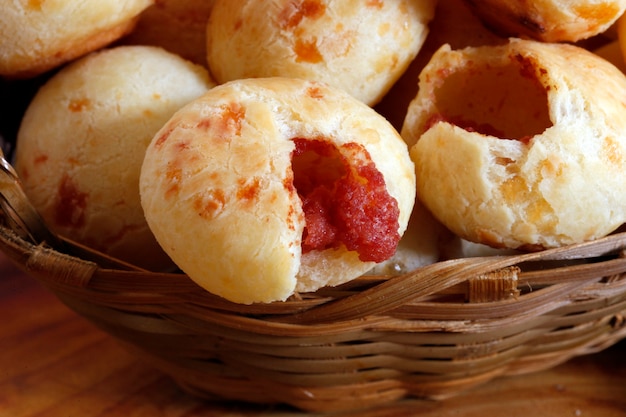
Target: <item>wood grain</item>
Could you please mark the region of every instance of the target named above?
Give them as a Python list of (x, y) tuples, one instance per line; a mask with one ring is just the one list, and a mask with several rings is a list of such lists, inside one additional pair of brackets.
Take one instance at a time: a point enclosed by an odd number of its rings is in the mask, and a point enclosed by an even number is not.
[[(142, 363), (141, 359), (131, 355), (113, 338), (70, 310), (37, 282), (12, 265), (4, 256), (0, 253), (0, 316), (3, 320), (0, 330), (0, 417), (58, 417), (79, 416), (102, 417), (288, 417), (306, 415), (291, 409), (275, 407), (259, 407), (236, 404), (207, 402), (190, 396), (181, 390), (166, 376)], [(386, 417), (416, 415), (425, 417), (522, 416), (590, 416), (599, 417), (626, 416), (626, 341), (600, 353), (579, 358), (550, 370), (528, 375), (498, 379), (454, 398), (441, 402), (412, 400), (364, 411), (333, 415), (342, 416)]]

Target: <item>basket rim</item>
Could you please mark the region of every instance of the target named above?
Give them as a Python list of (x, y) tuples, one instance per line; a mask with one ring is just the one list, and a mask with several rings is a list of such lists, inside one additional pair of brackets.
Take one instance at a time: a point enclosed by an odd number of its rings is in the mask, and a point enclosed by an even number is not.
[[(514, 375), (549, 368), (575, 356), (596, 352), (626, 338), (626, 231), (596, 241), (535, 253), (443, 261), (400, 276), (365, 276), (338, 287), (300, 295), (284, 302), (246, 305), (234, 304), (209, 293), (181, 273), (161, 273), (99, 266), (96, 262), (31, 243), (0, 223), (0, 249), (19, 266), (51, 290), (63, 303), (114, 337), (153, 366), (170, 376), (180, 387), (198, 396), (259, 403), (284, 403), (306, 411), (330, 411), (349, 410), (381, 404), (407, 397), (444, 399), (503, 375)], [(480, 292), (479, 297), (471, 297), (470, 291)]]
[[(235, 313), (239, 315), (264, 316), (265, 321), (293, 325), (307, 325), (360, 320), (417, 303), (433, 309), (438, 301), (428, 301), (433, 294), (459, 293), (469, 291), (468, 281), (485, 277), (491, 273), (510, 270), (499, 280), (512, 280), (515, 287), (526, 286), (531, 288), (529, 299), (536, 298), (535, 305), (539, 307), (548, 295), (539, 298), (534, 290), (545, 287), (554, 292), (553, 296), (562, 295), (609, 275), (618, 275), (626, 270), (626, 232), (620, 232), (592, 241), (536, 252), (508, 255), (452, 259), (423, 266), (411, 272), (396, 276), (364, 276), (338, 287), (325, 288), (315, 293), (299, 294), (286, 301), (245, 305), (229, 302), (204, 290), (182, 272), (153, 272), (139, 269), (129, 270), (122, 264), (120, 268), (102, 267), (92, 261), (29, 242), (10, 229), (0, 225), (0, 240), (3, 250), (19, 264), (57, 291), (79, 292), (83, 290), (110, 295), (113, 299), (117, 293), (154, 294), (160, 293), (173, 298), (180, 297), (200, 307), (210, 307), (223, 314)], [(474, 311), (489, 311), (502, 315), (511, 314), (511, 305), (521, 299), (515, 288), (505, 287), (506, 293), (488, 302), (464, 303), (455, 317), (460, 318)], [(532, 269), (519, 271), (519, 265), (532, 265)], [(442, 320), (442, 315), (432, 314), (430, 320)]]

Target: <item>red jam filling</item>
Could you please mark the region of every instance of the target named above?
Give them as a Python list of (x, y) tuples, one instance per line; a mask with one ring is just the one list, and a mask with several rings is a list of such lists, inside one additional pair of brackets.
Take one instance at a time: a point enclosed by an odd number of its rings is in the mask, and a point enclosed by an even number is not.
[(387, 192), (383, 176), (372, 161), (366, 149), (355, 143), (343, 144), (341, 150), (328, 141), (296, 138), (292, 161), (294, 176), (294, 185), (302, 201), (306, 224), (303, 236), (302, 248), (304, 253), (314, 250), (321, 250), (339, 247), (342, 243), (349, 250), (358, 252), (360, 261), (381, 262), (391, 257), (394, 253), (400, 238), (398, 231), (399, 208), (396, 200)]

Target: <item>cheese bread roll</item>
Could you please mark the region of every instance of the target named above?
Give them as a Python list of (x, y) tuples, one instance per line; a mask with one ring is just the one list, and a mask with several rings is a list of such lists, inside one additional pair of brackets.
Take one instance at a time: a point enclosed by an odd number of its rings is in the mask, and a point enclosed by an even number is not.
[(420, 75), (420, 90), (410, 106), (402, 131), (416, 166), (418, 196), (440, 221), (462, 238), (494, 247), (521, 249), (541, 249), (596, 239), (613, 231), (626, 220), (626, 193), (623, 186), (626, 180), (626, 76), (607, 61), (584, 49), (571, 45), (512, 39), (507, 45), (478, 47), (455, 50), (443, 45)]
[(602, 33), (611, 27), (626, 10), (626, 0), (465, 0), (476, 14), (489, 26), (507, 36), (526, 37), (547, 42), (579, 41)]
[(19, 78), (32, 77), (113, 42), (132, 30), (138, 15), (145, 9), (152, 4), (154, 0), (92, 0), (70, 1), (60, 0), (26, 1), (0, 0), (0, 72), (0, 76)]
[(339, 284), (357, 277), (392, 255), (407, 225), (415, 197), (415, 173), (406, 145), (395, 129), (379, 114), (342, 90), (312, 81), (284, 78), (255, 78), (229, 82), (214, 88), (176, 113), (155, 136), (147, 151), (141, 174), (140, 186), (142, 202), (148, 223), (163, 248), (188, 276), (210, 292), (239, 303), (269, 302), (286, 299), (295, 292), (314, 291), (322, 286)]
[(207, 33), (207, 58), (210, 71), (219, 83), (242, 78), (283, 76), (321, 81), (343, 89), (367, 104), (372, 105), (379, 101), (406, 69), (421, 47), (428, 32), (428, 23), (434, 15), (435, 0), (340, 1), (336, 0), (216, 0), (209, 21)]
[(27, 194), (53, 231), (108, 254), (148, 269), (160, 270), (173, 268), (173, 263), (161, 249), (145, 221), (139, 198), (139, 174), (145, 151), (154, 134), (183, 105), (201, 95), (214, 85), (206, 69), (156, 47), (140, 46), (127, 46), (94, 52), (62, 69), (39, 90), (27, 109), (18, 133), (15, 164)]

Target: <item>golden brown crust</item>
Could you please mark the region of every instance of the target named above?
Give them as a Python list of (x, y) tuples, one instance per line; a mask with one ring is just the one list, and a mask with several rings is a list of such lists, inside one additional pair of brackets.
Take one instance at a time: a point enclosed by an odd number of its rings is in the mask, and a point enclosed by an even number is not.
[[(355, 156), (370, 158), (384, 179), (386, 192), (396, 200), (399, 210), (397, 232), (404, 233), (413, 206), (415, 192), (414, 171), (406, 145), (388, 122), (366, 105), (342, 91), (317, 82), (284, 78), (257, 78), (229, 82), (216, 87), (175, 114), (154, 138), (147, 152), (141, 174), (141, 196), (146, 218), (160, 243), (182, 270), (206, 289), (235, 302), (246, 303), (284, 300), (296, 291), (313, 291), (325, 285), (335, 285), (357, 277), (371, 268), (373, 262), (359, 260), (359, 254), (343, 246), (312, 250), (304, 254), (302, 249), (305, 215), (296, 185), (292, 159), (296, 139), (330, 144), (342, 154), (351, 155), (353, 149), (361, 149)], [(350, 166), (357, 167), (364, 161), (348, 159)]]

